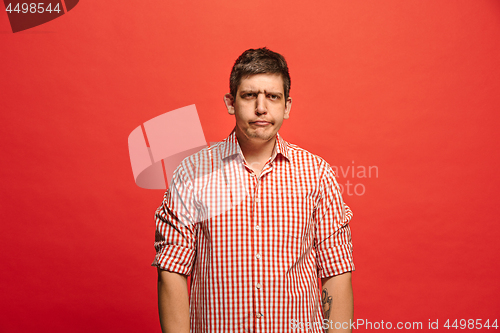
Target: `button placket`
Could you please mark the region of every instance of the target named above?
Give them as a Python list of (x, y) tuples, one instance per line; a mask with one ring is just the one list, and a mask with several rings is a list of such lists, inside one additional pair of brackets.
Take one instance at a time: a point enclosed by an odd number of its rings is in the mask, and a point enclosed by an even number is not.
[[(262, 289), (263, 286), (261, 282), (263, 277), (262, 248), (262, 241), (261, 222), (259, 219), (260, 213), (262, 210), (261, 199), (259, 198), (261, 191), (260, 187), (261, 183), (261, 177), (259, 177), (255, 185), (254, 198), (254, 208), (253, 213), (254, 229), (253, 233), (254, 235), (253, 240), (254, 242), (253, 247), (255, 251), (254, 253), (255, 267), (253, 280), (254, 282), (254, 292), (256, 311), (255, 317), (257, 321), (256, 323), (262, 323), (263, 317), (262, 308), (263, 301), (264, 303)], [(260, 325), (255, 326), (256, 332), (260, 332)]]

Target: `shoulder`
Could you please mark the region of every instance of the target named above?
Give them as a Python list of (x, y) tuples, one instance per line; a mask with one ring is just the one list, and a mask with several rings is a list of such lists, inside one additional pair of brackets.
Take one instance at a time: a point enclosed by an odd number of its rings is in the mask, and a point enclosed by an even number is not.
[(220, 163), (222, 154), (222, 150), (224, 146), (224, 141), (219, 141), (221, 142), (216, 142), (211, 145), (206, 147), (183, 159), (181, 163), (177, 167), (174, 172), (174, 176), (179, 175), (183, 178), (187, 179), (191, 179), (196, 178), (199, 174), (211, 172), (214, 168), (218, 168)]
[(335, 173), (330, 164), (321, 157), (305, 149), (298, 146), (298, 145), (286, 142), (288, 155), (290, 160), (295, 167), (302, 169), (307, 169), (311, 171), (315, 171), (316, 174), (318, 174), (319, 178), (328, 177), (335, 177)]

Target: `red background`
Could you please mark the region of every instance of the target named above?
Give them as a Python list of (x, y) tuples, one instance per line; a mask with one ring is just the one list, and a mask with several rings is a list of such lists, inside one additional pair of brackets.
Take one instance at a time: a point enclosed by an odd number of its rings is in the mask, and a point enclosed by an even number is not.
[(378, 178), (339, 177), (339, 182), (363, 183), (366, 193), (344, 197), (354, 212), (352, 225), (356, 271), (353, 275), (356, 318), (397, 322), (438, 320), (441, 327), (446, 319), (500, 319), (498, 189), (500, 184), (498, 131), (500, 96), (500, 2), (496, 0), (463, 1), (427, 0), (233, 2), (216, 0), (208, 2), (162, 1), (139, 2), (86, 0), (58, 19), (24, 32), (12, 34), (6, 13), (0, 12), (1, 216), (0, 332), (159, 332), (156, 297), (156, 270), (152, 268), (154, 231), (153, 213), (162, 200), (162, 191), (145, 190), (134, 185), (126, 138), (134, 128), (159, 114), (194, 103), (197, 107), (207, 141), (220, 141), (232, 130), (234, 119), (226, 113), (221, 97), (229, 90), (228, 75), (235, 59), (244, 49), (266, 46), (285, 55), (291, 69), (293, 108), (281, 131), (284, 138), (322, 156), (334, 166), (378, 166)]

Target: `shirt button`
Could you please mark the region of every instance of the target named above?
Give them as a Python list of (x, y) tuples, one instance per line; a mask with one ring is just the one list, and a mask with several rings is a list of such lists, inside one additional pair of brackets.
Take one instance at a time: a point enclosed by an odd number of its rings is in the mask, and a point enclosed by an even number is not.
[(256, 225), (255, 228), (257, 231), (260, 230), (260, 225)]
[(263, 317), (263, 314), (259, 313), (258, 314), (257, 312), (256, 317), (259, 318)]
[(260, 199), (258, 198), (256, 198), (256, 202), (259, 203), (260, 201)]
[(262, 285), (259, 283), (257, 283), (256, 286), (257, 289), (261, 289)]
[(261, 259), (261, 255), (259, 252), (257, 255), (256, 253), (256, 258), (259, 259)]

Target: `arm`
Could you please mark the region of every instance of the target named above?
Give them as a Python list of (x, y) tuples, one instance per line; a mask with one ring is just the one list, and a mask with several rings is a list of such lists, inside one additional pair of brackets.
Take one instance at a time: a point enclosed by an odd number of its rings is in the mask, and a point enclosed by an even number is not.
[(163, 333), (190, 333), (190, 322), (189, 301), (186, 276), (180, 274), (169, 272), (164, 270), (158, 269), (158, 305), (161, 328)]
[[(331, 168), (328, 165), (323, 176), (321, 190), (322, 196), (315, 213), (317, 221), (316, 236), (318, 256), (317, 260), (319, 276), (322, 280), (322, 301), (324, 318), (328, 324), (328, 332), (351, 332), (351, 323), (353, 316), (353, 301), (351, 277), (351, 273), (354, 269), (352, 254), (351, 234), (349, 224), (352, 217), (352, 210), (342, 201), (341, 191)], [(335, 322), (340, 329), (335, 329)]]
[(176, 173), (174, 179), (165, 193), (163, 203), (157, 210), (155, 214), (156, 229), (155, 236), (156, 257), (152, 265), (158, 267), (158, 304), (159, 316), (162, 332), (167, 333), (190, 333), (190, 315), (189, 300), (186, 276), (190, 274), (192, 269), (196, 252), (196, 241), (193, 216), (194, 210), (191, 184), (182, 179), (181, 175)]
[[(322, 303), (324, 318), (328, 320), (328, 330), (325, 332), (352, 332), (350, 325), (353, 319), (353, 296), (351, 278), (351, 272), (347, 272), (342, 274), (322, 279)], [(335, 329), (335, 325), (338, 321), (337, 327), (342, 327), (339, 330)]]

